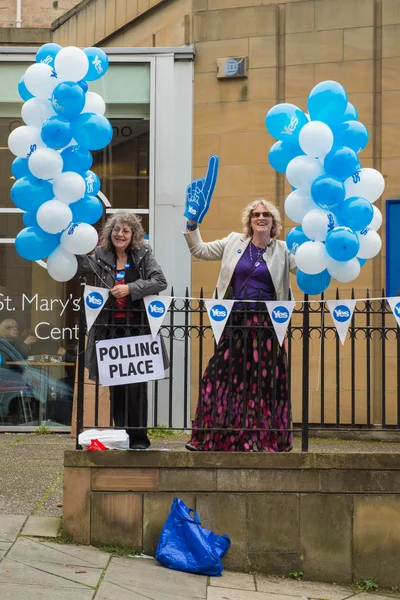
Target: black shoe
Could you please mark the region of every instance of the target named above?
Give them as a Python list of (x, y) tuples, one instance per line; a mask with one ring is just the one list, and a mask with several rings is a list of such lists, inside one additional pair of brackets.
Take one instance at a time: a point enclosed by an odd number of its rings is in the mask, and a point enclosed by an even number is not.
[(191, 443), (190, 442), (186, 444), (185, 443), (185, 448), (190, 451), (200, 451), (200, 449), (195, 446)]
[(130, 445), (130, 449), (133, 450), (147, 450), (149, 446), (142, 442), (134, 442)]

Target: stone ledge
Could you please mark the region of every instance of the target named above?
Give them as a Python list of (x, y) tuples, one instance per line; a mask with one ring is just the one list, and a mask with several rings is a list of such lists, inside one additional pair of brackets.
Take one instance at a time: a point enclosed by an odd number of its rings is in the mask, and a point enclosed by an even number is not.
[(40, 45), (51, 41), (51, 30), (48, 28), (26, 28), (4, 27), (0, 29), (0, 45), (5, 44), (9, 44), (21, 46)]
[(387, 471), (400, 469), (400, 454), (374, 453), (353, 454), (349, 453), (343, 454), (290, 453), (279, 454), (267, 453), (263, 454), (249, 453), (190, 452), (182, 451), (161, 452), (156, 450), (144, 452), (119, 451), (93, 452), (74, 450), (64, 452), (64, 467), (144, 468), (167, 468), (177, 469), (181, 468), (218, 469), (314, 469), (326, 470), (330, 469), (345, 470), (383, 470)]

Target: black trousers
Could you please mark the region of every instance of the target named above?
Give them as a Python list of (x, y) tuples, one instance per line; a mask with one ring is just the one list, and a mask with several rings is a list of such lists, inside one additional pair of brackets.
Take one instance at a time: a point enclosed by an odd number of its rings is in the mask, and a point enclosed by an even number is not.
[[(137, 384), (121, 385), (110, 387), (110, 394), (114, 423), (116, 427), (125, 427), (129, 437), (129, 444), (131, 447), (133, 443), (141, 443), (148, 447), (150, 446), (150, 441), (147, 435), (147, 414), (148, 408), (147, 387), (147, 383), (135, 383)], [(130, 429), (131, 427), (137, 428), (139, 429)]]

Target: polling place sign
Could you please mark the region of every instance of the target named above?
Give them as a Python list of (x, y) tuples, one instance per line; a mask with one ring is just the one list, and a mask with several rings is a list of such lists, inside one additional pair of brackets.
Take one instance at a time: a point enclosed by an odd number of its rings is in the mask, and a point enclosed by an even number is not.
[(96, 343), (96, 348), (100, 386), (109, 386), (130, 384), (162, 379), (165, 377), (164, 366), (160, 339), (158, 336), (154, 341), (151, 335), (144, 335), (113, 339), (100, 341)]

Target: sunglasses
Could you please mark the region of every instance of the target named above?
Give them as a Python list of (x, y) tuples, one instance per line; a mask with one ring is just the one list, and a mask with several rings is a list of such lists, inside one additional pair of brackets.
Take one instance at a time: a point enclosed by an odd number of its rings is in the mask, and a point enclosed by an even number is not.
[(268, 217), (272, 217), (272, 214), (269, 212), (253, 212), (252, 215), (252, 219), (253, 217), (255, 218), (264, 217), (264, 218)]

